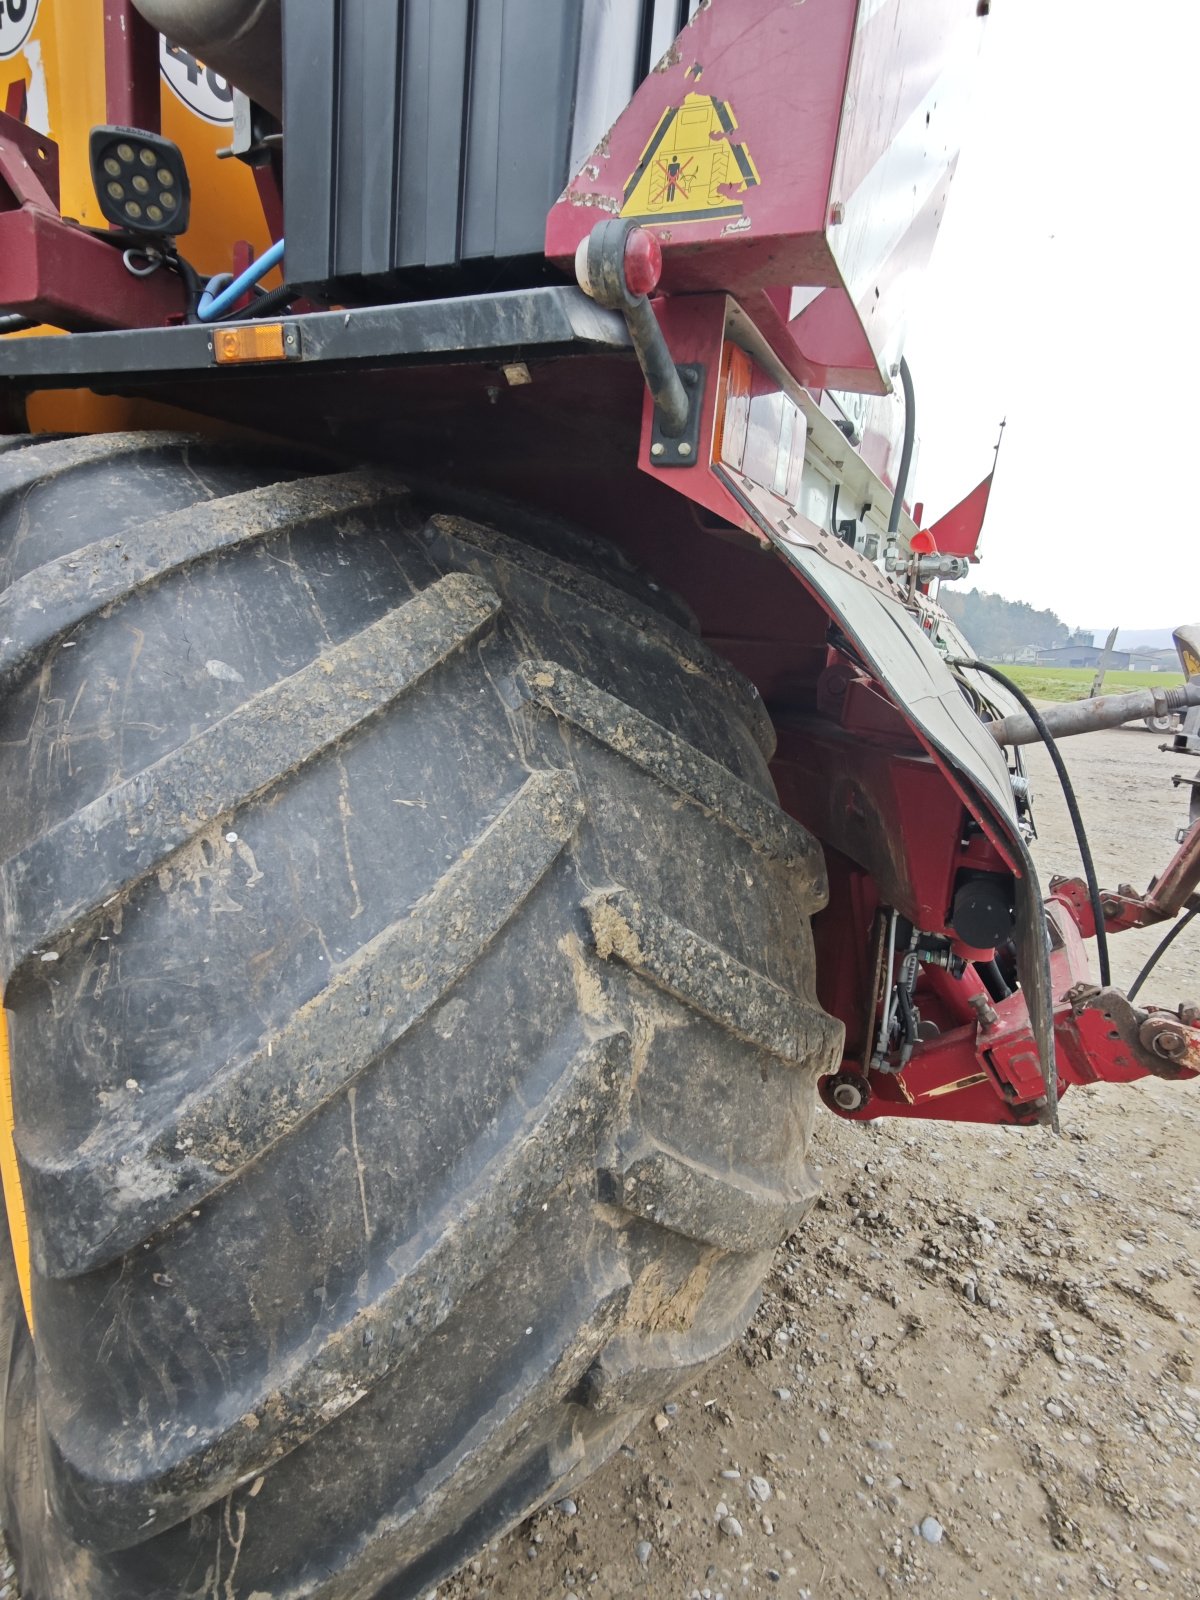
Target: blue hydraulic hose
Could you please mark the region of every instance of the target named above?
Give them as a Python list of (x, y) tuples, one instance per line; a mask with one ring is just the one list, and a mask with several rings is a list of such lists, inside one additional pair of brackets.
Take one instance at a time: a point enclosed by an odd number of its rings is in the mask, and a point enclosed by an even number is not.
[(279, 264), (284, 256), (285, 242), (281, 238), (216, 296), (210, 300), (202, 296), (197, 314), (201, 322), (213, 321), (228, 310), (272, 268)]

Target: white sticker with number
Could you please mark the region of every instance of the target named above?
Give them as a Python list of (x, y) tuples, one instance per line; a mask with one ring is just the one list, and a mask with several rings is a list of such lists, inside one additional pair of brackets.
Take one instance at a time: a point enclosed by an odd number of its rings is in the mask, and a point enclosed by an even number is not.
[[(187, 50), (160, 37), (160, 62), (162, 75), (171, 89), (194, 113), (210, 123), (229, 124), (233, 122), (233, 90), (229, 81), (201, 62)], [(1, 9), (14, 0), (0, 0)]]
[(38, 9), (39, 0), (0, 0), (0, 58), (10, 57), (22, 48), (31, 33)]

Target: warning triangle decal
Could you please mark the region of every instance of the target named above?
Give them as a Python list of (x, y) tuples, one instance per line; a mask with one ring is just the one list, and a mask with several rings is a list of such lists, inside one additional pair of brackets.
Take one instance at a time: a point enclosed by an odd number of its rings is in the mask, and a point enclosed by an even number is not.
[(744, 209), (739, 195), (759, 184), (759, 175), (746, 145), (733, 138), (738, 126), (730, 104), (714, 97), (690, 92), (680, 106), (667, 108), (624, 189), (621, 217), (644, 223), (678, 223), (740, 216)]

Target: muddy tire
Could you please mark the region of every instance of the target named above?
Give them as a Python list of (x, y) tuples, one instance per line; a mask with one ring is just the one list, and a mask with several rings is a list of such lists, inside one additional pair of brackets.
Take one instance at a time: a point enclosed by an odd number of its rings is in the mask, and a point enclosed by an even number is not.
[(816, 1005), (809, 919), (827, 893), (819, 850), (776, 806), (766, 764), (771, 728), (755, 692), (700, 644), (680, 608), (603, 546), (502, 507), (481, 521), (421, 506), (383, 474), (323, 473), (174, 436), (114, 434), (0, 453), (0, 899), (18, 1156), (32, 1252), (32, 1341), (10, 1270), (2, 1286), (9, 1358), (4, 1424), (6, 1518), (27, 1600), (416, 1596), (532, 1508), (590, 1474), (646, 1412), (735, 1338), (752, 1315), (771, 1252), (815, 1196), (805, 1157), (817, 1075), (837, 1065), (840, 1030)]

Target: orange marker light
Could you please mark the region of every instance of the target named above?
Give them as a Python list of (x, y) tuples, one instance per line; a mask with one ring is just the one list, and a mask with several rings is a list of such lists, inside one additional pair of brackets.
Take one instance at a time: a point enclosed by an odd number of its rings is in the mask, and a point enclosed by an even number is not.
[(285, 334), (284, 323), (251, 323), (232, 327), (215, 329), (213, 333), (213, 351), (216, 364), (221, 365), (286, 360), (291, 355), (298, 353), (294, 344), (288, 345), (287, 340), (297, 338), (295, 333)]

